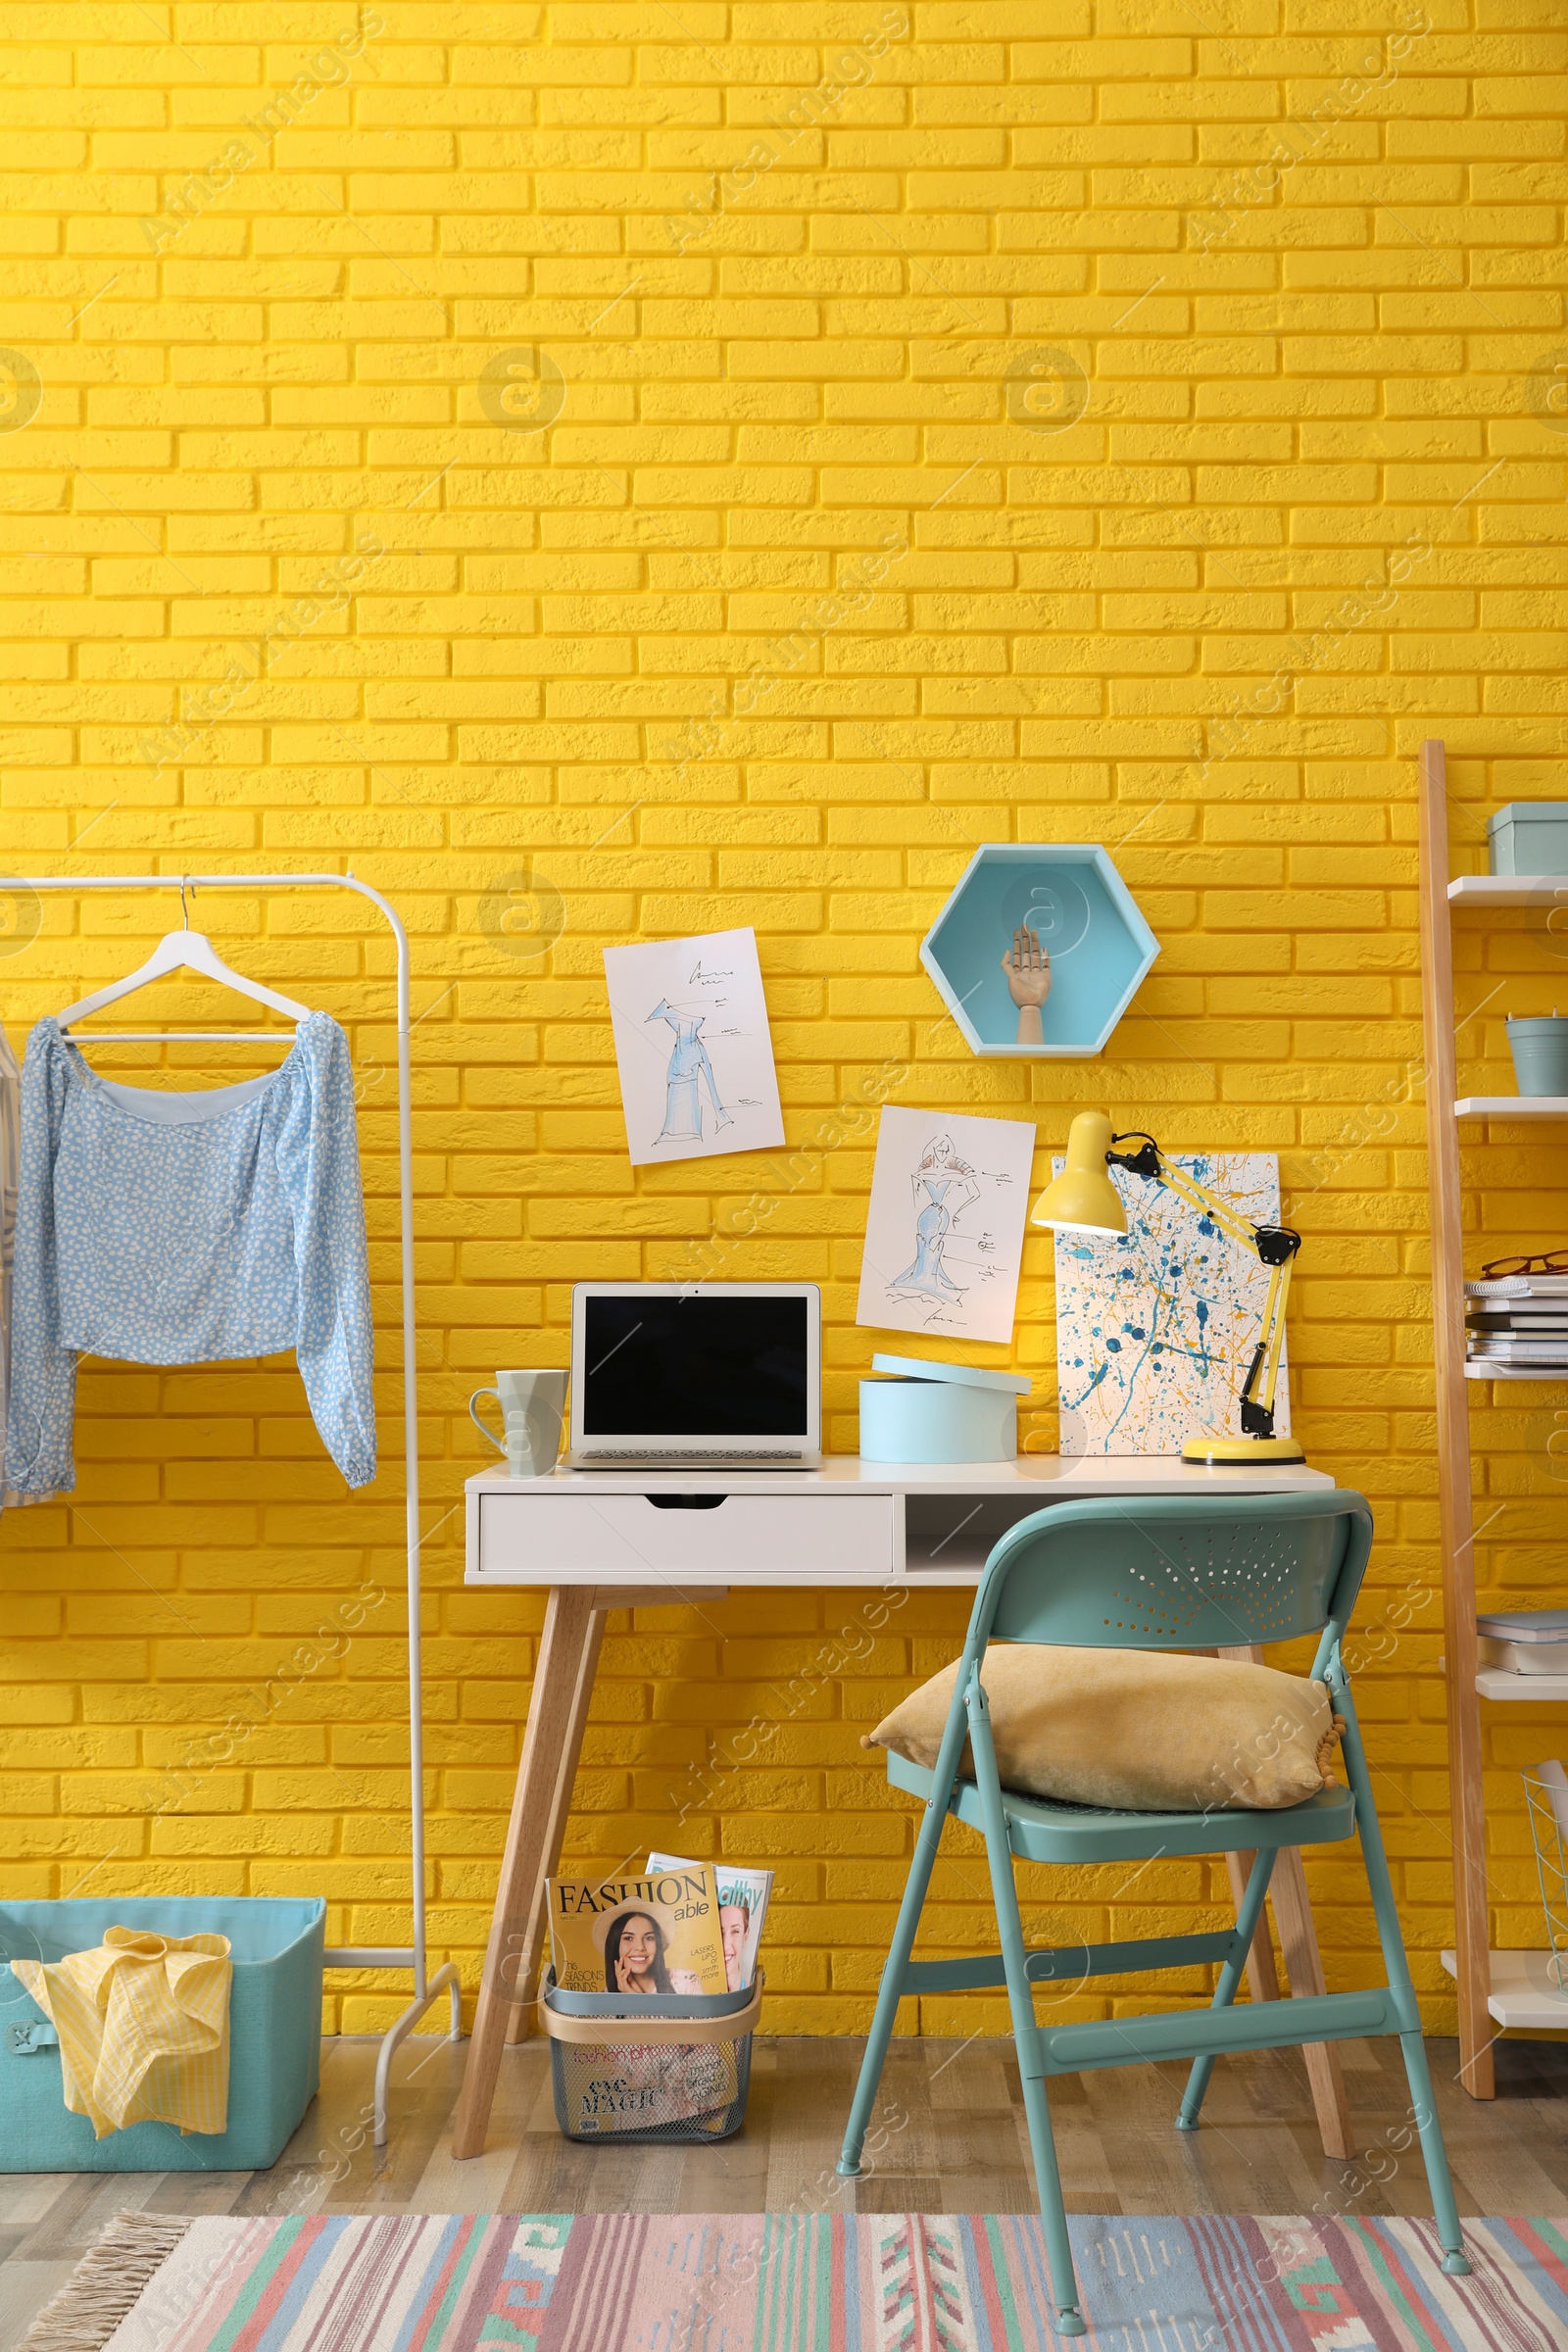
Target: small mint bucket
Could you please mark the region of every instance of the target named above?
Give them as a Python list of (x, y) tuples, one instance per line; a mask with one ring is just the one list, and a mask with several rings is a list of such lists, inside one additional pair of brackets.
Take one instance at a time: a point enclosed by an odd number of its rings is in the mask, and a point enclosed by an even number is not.
[(1508, 1018), (1505, 1025), (1520, 1096), (1532, 1097), (1568, 1097), (1568, 1017), (1553, 1015)]

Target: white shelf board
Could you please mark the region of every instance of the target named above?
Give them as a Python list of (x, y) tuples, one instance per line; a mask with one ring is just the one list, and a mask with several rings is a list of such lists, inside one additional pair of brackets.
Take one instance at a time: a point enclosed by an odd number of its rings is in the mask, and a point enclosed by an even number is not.
[(1544, 904), (1560, 892), (1564, 906), (1568, 906), (1568, 875), (1461, 875), (1447, 884), (1447, 894), (1450, 904), (1490, 906), (1527, 905), (1539, 900)]
[(1457, 1100), (1454, 1104), (1454, 1116), (1459, 1120), (1481, 1118), (1531, 1120), (1551, 1119), (1568, 1119), (1568, 1096), (1514, 1097), (1468, 1097)]
[(1464, 1367), (1466, 1379), (1493, 1381), (1525, 1380), (1547, 1383), (1568, 1380), (1568, 1367), (1536, 1367), (1511, 1363), (1490, 1363), (1467, 1358)]
[[(1499, 2027), (1568, 2031), (1568, 1992), (1559, 1987), (1547, 1974), (1551, 1956), (1546, 1950), (1491, 1951), (1491, 1988), (1487, 2009)], [(1445, 1949), (1440, 1955), (1443, 1968), (1451, 1976), (1457, 1976), (1456, 1953)]]
[[(1478, 1694), (1497, 1700), (1536, 1703), (1568, 1700), (1568, 1674), (1523, 1675), (1493, 1667), (1479, 1667), (1475, 1685)], [(1446, 1676), (1446, 1662), (1445, 1657), (1439, 1656), (1438, 1671)]]
[(1476, 1675), (1476, 1687), (1478, 1693), (1491, 1699), (1515, 1702), (1568, 1700), (1568, 1674), (1522, 1674), (1493, 1667), (1480, 1667)]

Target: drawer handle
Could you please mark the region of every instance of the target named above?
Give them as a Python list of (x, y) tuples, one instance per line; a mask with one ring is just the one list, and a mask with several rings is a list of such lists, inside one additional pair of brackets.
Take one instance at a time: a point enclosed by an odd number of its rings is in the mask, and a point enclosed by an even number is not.
[(657, 1494), (644, 1496), (652, 1506), (660, 1509), (708, 1510), (717, 1508), (727, 1497), (722, 1494)]

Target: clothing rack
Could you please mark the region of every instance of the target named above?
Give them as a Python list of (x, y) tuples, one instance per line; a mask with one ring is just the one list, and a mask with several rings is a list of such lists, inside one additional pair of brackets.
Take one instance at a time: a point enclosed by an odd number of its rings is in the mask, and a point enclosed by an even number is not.
[[(174, 890), (182, 894), (201, 890), (324, 888), (346, 889), (370, 902), (387, 920), (396, 948), (400, 1234), (403, 1321), (402, 1358), (405, 1446), (413, 1907), (413, 1946), (329, 1947), (324, 1956), (328, 1969), (409, 1969), (414, 1975), (414, 1998), (382, 2037), (374, 2090), (374, 2144), (386, 2143), (390, 2068), (397, 2048), (445, 1988), (451, 1993), (451, 2040), (461, 2039), (461, 1988), (457, 1964), (448, 1962), (429, 1975), (426, 1966), (425, 1863), (420, 1639), (420, 1560), (412, 1157), (410, 969), (407, 934), (397, 912), (377, 891), (347, 873), (9, 877), (12, 887), (43, 892), (79, 892), (97, 890)], [(171, 1031), (147, 1033), (161, 1042), (211, 1042), (231, 1037), (253, 1042), (269, 1032)]]

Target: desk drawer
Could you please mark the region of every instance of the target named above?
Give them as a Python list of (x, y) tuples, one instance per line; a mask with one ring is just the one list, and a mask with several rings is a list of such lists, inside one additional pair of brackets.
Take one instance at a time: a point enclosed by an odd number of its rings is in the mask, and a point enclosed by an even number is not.
[(478, 1497), (477, 1579), (540, 1585), (700, 1577), (721, 1582), (818, 1584), (826, 1582), (879, 1583), (894, 1574), (895, 1500), (890, 1494), (737, 1493), (700, 1498), (706, 1507), (667, 1507), (669, 1497), (631, 1493), (574, 1493), (556, 1490), (534, 1494), (481, 1494)]

